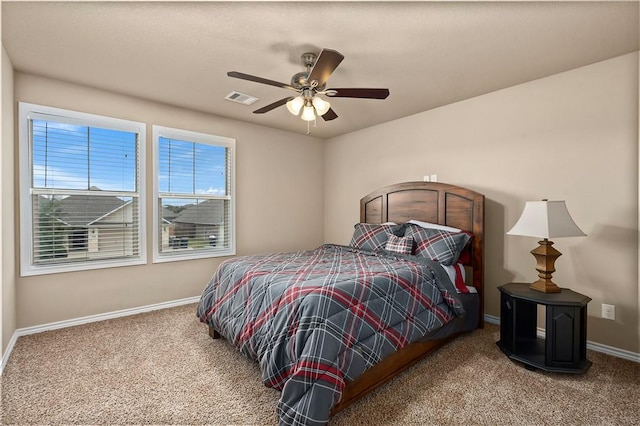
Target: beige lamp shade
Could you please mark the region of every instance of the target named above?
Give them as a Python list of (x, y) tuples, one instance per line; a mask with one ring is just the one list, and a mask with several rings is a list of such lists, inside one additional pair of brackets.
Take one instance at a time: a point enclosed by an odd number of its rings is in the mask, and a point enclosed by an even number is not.
[(527, 201), (521, 217), (507, 234), (543, 238), (539, 243), (538, 247), (531, 251), (537, 262), (538, 280), (531, 284), (530, 288), (537, 291), (548, 293), (559, 293), (562, 289), (552, 281), (552, 274), (555, 270), (555, 261), (562, 254), (553, 247), (553, 242), (549, 238), (586, 236), (573, 220), (570, 215), (564, 201), (544, 201)]
[(546, 238), (577, 237), (586, 235), (574, 222), (567, 209), (565, 201), (527, 201), (521, 216), (517, 222), (506, 234)]

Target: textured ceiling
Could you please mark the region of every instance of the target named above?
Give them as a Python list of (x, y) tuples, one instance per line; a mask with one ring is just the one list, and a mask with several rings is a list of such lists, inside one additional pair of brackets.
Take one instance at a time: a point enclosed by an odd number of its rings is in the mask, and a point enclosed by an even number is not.
[[(299, 2), (293, 3), (271, 2), (2, 2), (2, 41), (16, 70), (63, 80), (303, 134), (307, 131), (306, 123), (281, 107), (260, 116), (252, 111), (291, 94), (289, 90), (226, 77), (226, 72), (234, 70), (289, 84), (292, 75), (302, 70), (300, 54), (332, 47), (346, 57), (329, 80), (328, 87), (388, 87), (391, 94), (386, 100), (335, 98), (330, 101), (339, 118), (329, 123), (319, 119), (311, 134), (324, 139), (638, 50), (639, 46), (638, 2)], [(246, 106), (223, 100), (232, 89), (261, 98), (255, 105)]]

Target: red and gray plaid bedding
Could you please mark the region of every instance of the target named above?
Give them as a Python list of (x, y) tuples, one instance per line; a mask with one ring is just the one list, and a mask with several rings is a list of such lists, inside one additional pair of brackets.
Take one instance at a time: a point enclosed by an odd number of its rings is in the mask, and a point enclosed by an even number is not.
[(351, 381), (389, 354), (422, 337), (465, 312), (446, 273), (430, 260), (383, 254), (341, 246), (327, 244), (310, 251), (238, 257), (222, 263), (204, 290), (197, 308), (197, 314), (201, 321), (211, 326), (230, 341), (246, 356), (259, 361), (264, 385), (282, 390), (278, 408), (279, 424), (284, 425), (318, 425), (327, 423), (331, 409), (340, 399), (345, 382)]

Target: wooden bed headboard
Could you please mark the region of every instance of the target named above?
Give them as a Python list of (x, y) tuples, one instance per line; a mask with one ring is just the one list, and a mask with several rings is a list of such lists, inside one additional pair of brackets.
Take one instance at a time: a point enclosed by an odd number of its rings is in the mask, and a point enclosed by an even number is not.
[(478, 291), (480, 302), (479, 317), (479, 325), (483, 324), (484, 312), (484, 195), (468, 189), (448, 184), (435, 182), (405, 182), (384, 187), (369, 194), (360, 200), (360, 222), (371, 223), (382, 223), (387, 222), (404, 223), (411, 219), (455, 227), (473, 233), (473, 238), (470, 247), (470, 261), (465, 265), (472, 268), (473, 274), (473, 284)]

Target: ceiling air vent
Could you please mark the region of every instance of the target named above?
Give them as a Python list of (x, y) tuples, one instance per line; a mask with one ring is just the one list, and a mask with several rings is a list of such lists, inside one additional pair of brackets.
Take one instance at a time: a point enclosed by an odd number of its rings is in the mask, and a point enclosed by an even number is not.
[(225, 98), (227, 100), (246, 105), (251, 105), (259, 100), (259, 98), (235, 91), (230, 92)]

